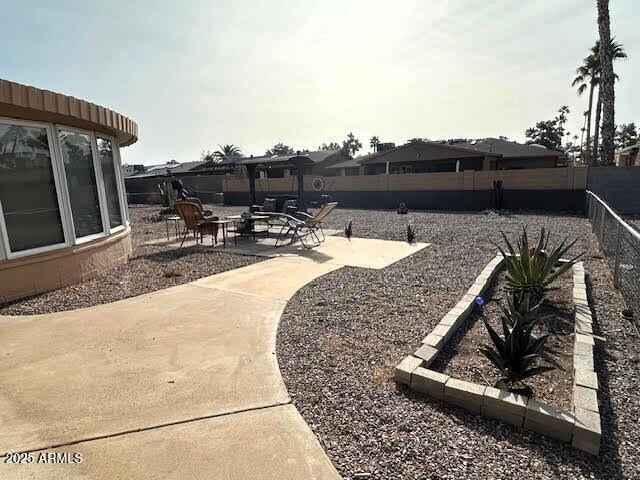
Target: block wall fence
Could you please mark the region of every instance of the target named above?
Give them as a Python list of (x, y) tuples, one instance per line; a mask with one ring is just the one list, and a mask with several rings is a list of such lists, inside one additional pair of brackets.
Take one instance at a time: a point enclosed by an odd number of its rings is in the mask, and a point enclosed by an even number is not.
[[(582, 211), (585, 206), (585, 192), (587, 181), (587, 169), (579, 167), (521, 170), (473, 171), (457, 172), (322, 177), (323, 187), (320, 191), (313, 191), (314, 175), (304, 177), (304, 188), (310, 200), (318, 200), (322, 194), (329, 195), (342, 206), (356, 208), (396, 208), (400, 202), (404, 202), (412, 209), (482, 210), (493, 207), (492, 194), (493, 182), (500, 179), (504, 184), (503, 208), (574, 211)], [(256, 191), (258, 203), (269, 195), (290, 193), (297, 190), (297, 182), (295, 177), (256, 179)], [(223, 182), (225, 205), (246, 205), (249, 200), (249, 179), (227, 178)]]
[[(407, 174), (321, 177), (324, 185), (322, 191), (314, 191), (312, 183), (316, 175), (305, 176), (305, 192), (309, 201), (319, 200), (322, 194), (330, 195), (344, 207), (394, 209), (400, 201), (407, 203), (410, 208), (452, 210), (481, 210), (493, 207), (492, 190), (494, 180), (502, 180), (504, 191), (503, 207), (507, 209), (527, 209), (557, 211), (584, 211), (586, 199), (585, 190), (592, 190), (622, 214), (640, 214), (640, 167), (567, 167), (538, 169)], [(186, 188), (207, 203), (214, 203), (223, 192), (226, 205), (249, 205), (249, 179), (219, 175), (180, 176)], [(128, 203), (161, 203), (157, 186), (164, 178), (126, 178)], [(257, 201), (261, 203), (268, 195), (289, 194), (297, 191), (296, 177), (260, 179), (256, 180)]]

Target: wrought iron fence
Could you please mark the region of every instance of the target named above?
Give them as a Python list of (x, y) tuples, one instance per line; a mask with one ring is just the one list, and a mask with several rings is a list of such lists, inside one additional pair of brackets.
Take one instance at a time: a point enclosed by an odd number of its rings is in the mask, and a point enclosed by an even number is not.
[(608, 204), (591, 191), (587, 191), (587, 212), (592, 226), (592, 230), (597, 237), (613, 273), (614, 286), (620, 290), (629, 308), (633, 310), (635, 316), (640, 315), (640, 233), (623, 220)]

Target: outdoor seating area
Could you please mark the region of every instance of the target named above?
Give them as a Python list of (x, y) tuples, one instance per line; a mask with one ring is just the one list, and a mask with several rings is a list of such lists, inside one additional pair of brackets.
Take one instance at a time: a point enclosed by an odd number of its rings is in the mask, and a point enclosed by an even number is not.
[[(188, 236), (192, 234), (193, 243), (203, 243), (205, 235), (211, 235), (211, 245), (215, 246), (219, 244), (218, 234), (223, 248), (226, 248), (228, 239), (232, 239), (236, 247), (243, 238), (249, 238), (255, 241), (259, 239), (269, 239), (270, 234), (274, 242), (265, 242), (277, 248), (298, 243), (307, 249), (317, 247), (326, 240), (322, 224), (337, 206), (337, 202), (326, 203), (313, 215), (306, 212), (294, 211), (286, 204), (292, 200), (284, 201), (282, 209), (291, 213), (275, 211), (275, 200), (265, 201), (266, 209), (257, 209), (253, 211), (219, 217), (208, 211), (203, 210), (201, 201), (193, 198), (188, 198), (174, 203), (176, 215), (169, 214), (162, 217), (166, 223), (166, 243), (172, 243), (168, 221), (173, 222), (177, 240), (180, 231), (180, 247), (184, 246)], [(164, 239), (155, 239), (151, 242), (156, 244)]]

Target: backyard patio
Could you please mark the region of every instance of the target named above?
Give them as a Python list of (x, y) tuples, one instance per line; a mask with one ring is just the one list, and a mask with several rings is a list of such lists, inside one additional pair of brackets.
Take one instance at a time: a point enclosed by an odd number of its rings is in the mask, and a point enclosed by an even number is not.
[[(366, 478), (395, 479), (418, 478), (530, 478), (534, 471), (536, 478), (634, 478), (640, 458), (638, 417), (640, 406), (637, 396), (640, 343), (634, 331), (619, 319), (625, 303), (613, 287), (611, 274), (586, 217), (571, 214), (410, 212), (407, 216), (385, 211), (337, 209), (324, 224), (341, 236), (346, 223), (352, 220), (354, 243), (361, 238), (406, 241), (407, 224), (411, 222), (419, 241), (431, 245), (381, 269), (348, 266), (327, 269), (323, 274), (296, 292), (284, 307), (277, 335), (277, 359), (289, 395), (305, 422), (313, 430), (334, 466), (345, 479)], [(495, 256), (501, 230), (513, 238), (525, 225), (536, 238), (541, 227), (549, 228), (555, 241), (566, 236), (579, 239), (573, 250), (582, 252), (596, 333), (605, 337), (604, 348), (596, 348), (596, 369), (599, 373), (603, 440), (599, 457), (594, 457), (548, 438), (430, 400), (394, 383), (393, 369), (461, 298), (485, 265)], [(128, 263), (92, 280), (0, 307), (0, 316), (49, 313), (103, 304), (195, 281), (204, 277), (269, 260), (269, 256), (248, 255), (232, 245), (212, 247), (210, 242), (177, 248), (174, 242), (158, 241), (166, 236), (166, 224), (155, 217), (159, 207), (137, 206), (130, 207), (134, 253)], [(220, 217), (241, 213), (243, 208), (214, 205), (207, 207)], [(253, 243), (249, 238), (240, 243), (248, 247)]]

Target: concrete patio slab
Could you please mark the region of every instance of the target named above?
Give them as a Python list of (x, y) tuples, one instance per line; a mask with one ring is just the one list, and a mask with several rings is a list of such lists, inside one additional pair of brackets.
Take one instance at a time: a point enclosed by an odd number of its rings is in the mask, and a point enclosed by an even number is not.
[(123, 478), (340, 479), (315, 438), (291, 404), (275, 357), (275, 337), (279, 319), (288, 299), (301, 287), (318, 277), (346, 265), (380, 269), (428, 246), (423, 244), (328, 237), (322, 246), (310, 251), (293, 246), (275, 250), (272, 246), (269, 260), (187, 284), (99, 306), (54, 314), (16, 317), (0, 316), (0, 453), (27, 451), (83, 452), (84, 463), (72, 465), (1, 465), (0, 478)]
[(301, 286), (306, 284), (318, 277), (342, 267), (331, 263), (318, 264), (298, 259), (293, 258), (274, 258), (195, 281), (193, 285), (205, 286), (231, 292), (260, 296), (274, 299), (289, 300)]
[[(348, 239), (344, 237), (327, 235), (324, 242), (319, 246), (312, 249), (306, 249), (298, 243), (289, 246), (275, 247), (275, 237), (266, 238), (242, 239), (236, 246), (232, 239), (228, 239), (226, 247), (219, 243), (214, 247), (206, 240), (199, 246), (222, 252), (273, 258), (278, 257), (294, 258), (298, 260), (304, 259), (318, 263), (328, 263), (340, 266), (351, 266), (365, 268), (382, 269), (427, 247), (429, 243), (418, 243), (410, 244), (404, 242), (352, 237)], [(166, 245), (178, 248), (181, 242), (175, 242), (164, 243)], [(185, 242), (185, 246), (192, 246), (196, 244), (192, 241)]]
[[(81, 453), (83, 461), (78, 464), (28, 464), (12, 465), (0, 464), (0, 478), (10, 480), (37, 479), (88, 479), (97, 480), (128, 479), (156, 479), (295, 480), (331, 480), (340, 478), (311, 431), (292, 405), (286, 405), (218, 417), (71, 445), (42, 453)], [(36, 459), (40, 452), (35, 452)]]
[(187, 284), (110, 304), (57, 314), (26, 317), (0, 317), (0, 335), (3, 356), (0, 365), (0, 453), (40, 448), (97, 436), (263, 406), (286, 403), (289, 398), (279, 372), (274, 348), (277, 325), (285, 302)]

